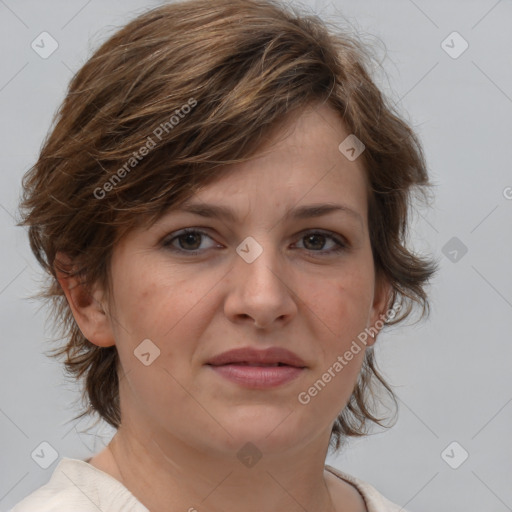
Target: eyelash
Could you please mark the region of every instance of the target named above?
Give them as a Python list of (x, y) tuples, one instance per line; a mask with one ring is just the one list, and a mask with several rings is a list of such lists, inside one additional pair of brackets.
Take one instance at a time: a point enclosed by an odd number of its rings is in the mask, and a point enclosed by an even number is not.
[[(189, 251), (174, 247), (170, 244), (179, 238), (188, 234), (197, 234), (211, 238), (207, 233), (199, 229), (193, 228), (186, 228), (181, 230), (171, 238), (165, 239), (162, 244), (164, 247), (172, 252), (190, 255), (193, 256), (204, 252), (204, 250)], [(320, 235), (331, 239), (337, 244), (336, 248), (325, 251), (319, 249), (318, 251), (305, 249), (307, 251), (313, 253), (318, 253), (321, 255), (337, 254), (348, 250), (348, 245), (340, 239), (331, 234), (321, 231), (310, 230), (312, 231), (304, 232), (300, 238), (304, 238), (309, 235)]]

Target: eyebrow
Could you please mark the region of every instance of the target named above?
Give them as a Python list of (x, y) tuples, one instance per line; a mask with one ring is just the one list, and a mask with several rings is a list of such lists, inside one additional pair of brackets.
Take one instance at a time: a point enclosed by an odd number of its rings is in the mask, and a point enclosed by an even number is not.
[[(348, 215), (359, 221), (363, 227), (363, 220), (360, 214), (346, 205), (334, 203), (317, 203), (290, 209), (283, 215), (283, 220), (296, 219), (309, 219), (324, 216), (336, 212), (340, 212)], [(174, 211), (182, 211), (208, 218), (219, 218), (234, 222), (238, 220), (236, 215), (233, 210), (224, 206), (211, 204), (186, 202)]]

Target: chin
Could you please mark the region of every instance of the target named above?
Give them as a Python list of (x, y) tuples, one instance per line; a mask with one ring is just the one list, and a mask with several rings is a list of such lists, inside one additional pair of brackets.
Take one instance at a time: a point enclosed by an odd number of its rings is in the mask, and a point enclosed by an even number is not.
[(285, 408), (281, 406), (266, 406), (259, 404), (254, 406), (244, 406), (236, 418), (231, 418), (221, 422), (232, 436), (225, 435), (229, 447), (237, 450), (249, 442), (266, 452), (279, 452), (296, 446), (303, 436), (304, 426), (297, 423), (297, 414), (290, 408)]

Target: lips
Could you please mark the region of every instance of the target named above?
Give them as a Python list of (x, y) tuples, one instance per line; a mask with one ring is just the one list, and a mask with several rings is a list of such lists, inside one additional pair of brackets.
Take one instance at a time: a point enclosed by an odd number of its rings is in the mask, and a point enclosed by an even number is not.
[(240, 362), (236, 362), (226, 363), (229, 364), (235, 364), (238, 366), (250, 366), (269, 367), (284, 366), (287, 364), (281, 363), (270, 363), (250, 362), (242, 361)]
[(246, 347), (228, 351), (215, 356), (206, 363), (215, 374), (243, 388), (254, 390), (265, 390), (282, 386), (291, 382), (303, 375), (306, 370), (306, 364), (298, 355), (284, 348), (274, 347), (264, 350), (257, 350), (250, 347)]
[(210, 359), (206, 364), (213, 366), (220, 366), (227, 365), (268, 367), (287, 366), (302, 368), (306, 366), (305, 362), (296, 354), (286, 349), (278, 347), (274, 347), (264, 350), (259, 350), (248, 347), (245, 347), (224, 352)]

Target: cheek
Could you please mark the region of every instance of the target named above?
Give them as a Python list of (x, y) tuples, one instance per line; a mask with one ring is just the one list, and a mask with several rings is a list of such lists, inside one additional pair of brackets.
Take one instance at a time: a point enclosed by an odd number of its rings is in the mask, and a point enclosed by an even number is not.
[(190, 358), (195, 350), (196, 342), (206, 327), (211, 321), (211, 317), (215, 310), (210, 298), (211, 292), (218, 278), (209, 274), (191, 276), (184, 272), (177, 272), (175, 268), (164, 265), (153, 266), (145, 265), (119, 266), (115, 291), (116, 301), (115, 317), (113, 321), (116, 334), (116, 341), (122, 362), (130, 366), (139, 362), (133, 357), (133, 353), (143, 340), (149, 339), (159, 350), (160, 363), (171, 371), (179, 372), (185, 366), (180, 362), (185, 358)]
[(303, 413), (308, 417), (325, 417), (327, 413), (333, 422), (347, 404), (355, 386), (363, 361), (366, 347), (357, 338), (367, 325), (370, 299), (364, 287), (371, 288), (369, 283), (356, 274), (350, 277), (340, 278), (322, 282), (318, 281), (312, 286), (305, 312), (314, 324), (313, 330), (319, 354), (318, 365), (297, 396), (299, 410), (303, 408)]
[(207, 294), (214, 284), (206, 277), (189, 277), (167, 269), (152, 270), (146, 265), (144, 272), (135, 266), (131, 271), (126, 267), (122, 269), (131, 279), (122, 278), (121, 272), (117, 275), (116, 303), (119, 322), (116, 328), (116, 344), (124, 374), (122, 395), (156, 422), (160, 416), (166, 421), (172, 422), (172, 413), (178, 408), (184, 416), (198, 414), (198, 405), (190, 397), (200, 392), (190, 377), (190, 365), (203, 331), (210, 322), (214, 310)]
[(340, 350), (354, 339), (367, 325), (371, 303), (373, 284), (367, 273), (356, 268), (350, 270), (346, 269), (340, 270), (339, 275), (333, 274), (324, 279), (309, 280), (303, 292), (304, 300), (307, 307), (305, 314), (315, 319), (321, 330), (318, 334), (325, 340), (329, 340), (329, 345)]

